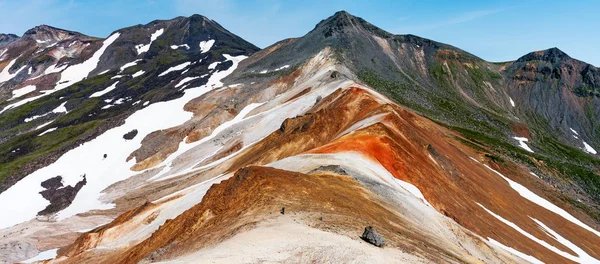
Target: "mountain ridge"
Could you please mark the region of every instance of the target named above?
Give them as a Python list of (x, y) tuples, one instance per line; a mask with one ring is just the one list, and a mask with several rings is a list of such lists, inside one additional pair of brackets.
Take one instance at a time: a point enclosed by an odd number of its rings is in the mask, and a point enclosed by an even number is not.
[[(325, 19), (302, 37), (282, 40), (262, 50), (200, 14), (117, 29), (107, 38), (40, 43), (31, 39), (11, 43), (0, 57), (0, 144), (0, 206), (7, 217), (0, 218), (0, 262), (16, 262), (34, 258), (63, 263), (195, 262), (201, 259), (225, 262), (395, 262), (426, 263), (436, 262), (505, 263), (529, 261), (553, 263), (597, 261), (600, 257), (600, 160), (594, 148), (599, 148), (598, 98), (595, 94), (597, 75), (595, 69), (557, 49), (523, 55), (529, 57), (504, 64), (490, 63), (456, 47), (412, 35), (394, 35), (342, 10)], [(382, 249), (358, 238), (367, 226), (386, 241)], [(40, 40), (64, 38), (69, 33), (52, 34), (41, 28)]]

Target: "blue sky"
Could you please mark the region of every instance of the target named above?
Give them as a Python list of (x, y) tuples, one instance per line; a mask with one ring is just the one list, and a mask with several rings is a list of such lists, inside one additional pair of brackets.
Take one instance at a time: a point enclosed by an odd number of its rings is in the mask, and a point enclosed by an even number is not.
[(0, 32), (20, 35), (33, 26), (44, 24), (77, 31), (90, 35), (103, 37), (120, 28), (138, 24), (144, 24), (156, 19), (168, 19), (178, 16), (187, 16), (197, 13), (215, 20), (229, 30), (262, 48), (284, 38), (303, 36), (321, 20), (340, 10), (345, 10), (395, 34), (414, 34), (456, 46), (489, 61), (502, 61), (513, 60), (531, 51), (554, 47), (558, 47), (573, 57), (600, 66), (600, 0), (560, 1), (527, 0), (523, 1), (411, 1), (314, 0), (296, 1), (272, 0), (122, 0), (118, 1), (82, 0), (0, 0)]

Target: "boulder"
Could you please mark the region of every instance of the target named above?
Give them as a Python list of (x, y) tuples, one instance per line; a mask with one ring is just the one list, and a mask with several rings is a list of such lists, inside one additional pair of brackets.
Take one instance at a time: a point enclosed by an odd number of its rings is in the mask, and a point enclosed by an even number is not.
[(372, 226), (367, 226), (369, 227), (366, 227), (361, 237), (363, 240), (369, 243), (378, 247), (382, 247), (385, 243), (384, 239), (377, 232)]

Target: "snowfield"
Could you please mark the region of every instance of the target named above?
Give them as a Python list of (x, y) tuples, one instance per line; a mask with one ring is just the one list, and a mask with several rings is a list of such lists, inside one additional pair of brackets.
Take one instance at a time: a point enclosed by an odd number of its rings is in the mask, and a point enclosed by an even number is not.
[[(508, 182), (511, 188), (518, 192), (521, 196), (534, 203), (552, 212), (553, 212), (576, 225), (580, 226), (584, 229), (589, 231), (600, 237), (600, 232), (599, 232), (585, 224), (561, 208), (553, 204), (547, 200), (534, 193), (528, 189), (524, 186), (512, 180), (485, 164), (482, 164), (487, 168), (495, 173), (500, 176)], [(472, 159), (476, 161), (473, 157)]]
[[(183, 123), (191, 118), (194, 114), (183, 110), (183, 106), (192, 99), (198, 97), (216, 87), (222, 87), (220, 80), (233, 71), (246, 56), (233, 56), (223, 55), (234, 64), (226, 71), (214, 73), (206, 85), (185, 90), (184, 96), (171, 101), (154, 103), (134, 113), (126, 119), (123, 125), (109, 130), (96, 138), (69, 151), (52, 164), (36, 171), (24, 178), (6, 191), (0, 194), (0, 208), (4, 208), (3, 214), (12, 216), (0, 218), (0, 229), (8, 227), (35, 218), (38, 212), (44, 209), (49, 203), (38, 193), (43, 190), (40, 183), (59, 174), (63, 177), (64, 184), (73, 186), (80, 180), (82, 175), (86, 175), (87, 183), (79, 192), (71, 205), (56, 215), (57, 220), (65, 219), (77, 214), (96, 209), (110, 209), (114, 205), (103, 203), (99, 200), (102, 191), (111, 184), (120, 181), (137, 174), (129, 169), (136, 163), (135, 159), (125, 162), (129, 154), (140, 147), (142, 139), (148, 134), (154, 131), (169, 128)], [(134, 139), (125, 141), (122, 135), (134, 129), (138, 129), (138, 134)], [(107, 159), (103, 158), (106, 153)]]
[(510, 227), (514, 229), (528, 238), (546, 248), (565, 258), (578, 263), (600, 263), (600, 261), (588, 255), (585, 251), (578, 247), (574, 244), (561, 236), (557, 233), (546, 226), (541, 222), (537, 220), (532, 218), (538, 225), (552, 237), (565, 246), (575, 252), (579, 256), (574, 256), (555, 247), (547, 243), (547, 242), (536, 237), (524, 230), (517, 225), (491, 211), (479, 203), (477, 204), (494, 217)]
[(65, 69), (61, 74), (61, 78), (54, 90), (60, 90), (82, 80), (88, 76), (90, 72), (94, 70), (97, 66), (101, 57), (106, 49), (120, 36), (120, 33), (115, 33), (110, 36), (103, 42), (103, 46), (95, 52), (91, 58), (80, 64), (70, 66)]

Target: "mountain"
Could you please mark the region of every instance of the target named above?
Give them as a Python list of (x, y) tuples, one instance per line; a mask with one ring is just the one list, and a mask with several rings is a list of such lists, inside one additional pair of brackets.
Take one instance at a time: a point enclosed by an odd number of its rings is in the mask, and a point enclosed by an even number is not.
[(262, 51), (205, 17), (197, 15), (157, 21), (117, 30), (104, 40), (46, 26), (37, 27), (0, 45), (0, 66), (3, 76), (0, 121), (0, 203), (4, 216), (0, 221), (0, 259), (6, 262), (51, 259), (63, 263), (236, 262), (519, 263), (595, 263), (600, 259), (600, 162), (594, 148), (598, 148), (598, 68), (572, 58), (556, 48), (530, 53), (513, 62), (491, 63), (452, 46), (415, 36), (391, 34), (343, 10), (322, 21), (303, 37), (279, 41)]

